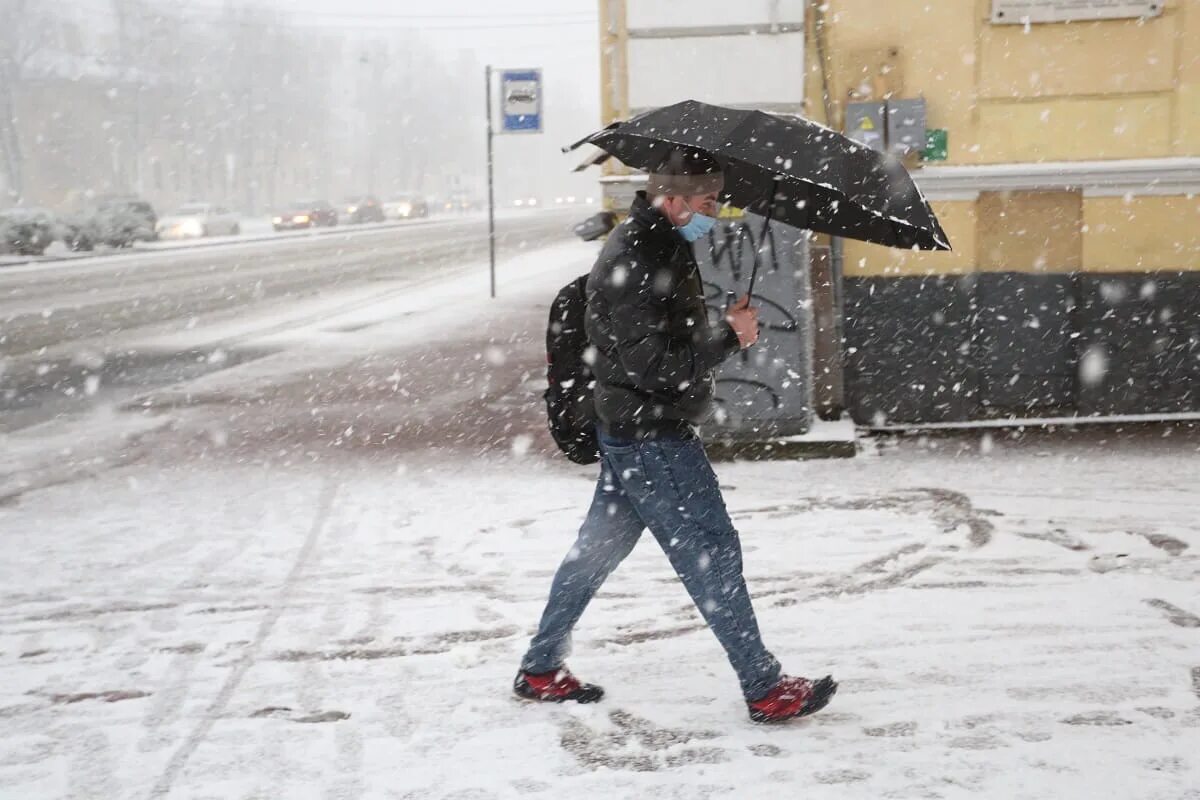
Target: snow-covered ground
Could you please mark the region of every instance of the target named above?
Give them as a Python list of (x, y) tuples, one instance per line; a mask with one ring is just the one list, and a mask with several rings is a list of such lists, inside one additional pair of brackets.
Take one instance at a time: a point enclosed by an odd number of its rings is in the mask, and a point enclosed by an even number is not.
[(726, 498), (745, 545), (747, 574), (767, 642), (794, 674), (836, 674), (842, 689), (828, 709), (804, 722), (764, 728), (748, 721), (732, 672), (649, 535), (612, 577), (578, 628), (571, 668), (609, 691), (601, 705), (552, 707), (523, 704), (508, 693), (513, 672), (592, 491), (594, 469), (570, 465), (551, 451), (538, 408), (545, 310), (557, 287), (586, 268), (595, 246), (572, 242), (526, 257), (492, 303), (480, 278), (450, 280), (421, 296), (272, 339), (279, 353), (163, 392), (95, 424), (104, 430), (134, 429), (102, 462), (58, 429), (23, 432), (24, 448), (41, 436), (61, 472), (0, 500), (0, 798), (957, 798), (1183, 798), (1200, 796), (1200, 549), (1195, 482), (1200, 433), (1184, 424), (1171, 427), (872, 439), (854, 460), (718, 464)]

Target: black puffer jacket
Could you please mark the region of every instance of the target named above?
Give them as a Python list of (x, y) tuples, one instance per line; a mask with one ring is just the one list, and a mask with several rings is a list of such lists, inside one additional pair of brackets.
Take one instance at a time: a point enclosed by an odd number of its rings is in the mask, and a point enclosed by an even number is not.
[(626, 220), (611, 233), (587, 282), (588, 310), (584, 324), (589, 342), (594, 348), (595, 406), (604, 430), (618, 438), (649, 438), (667, 433), (686, 434), (708, 414), (714, 393), (713, 369), (740, 348), (737, 336), (725, 320), (710, 326), (705, 308), (702, 284), (692, 247), (640, 191)]

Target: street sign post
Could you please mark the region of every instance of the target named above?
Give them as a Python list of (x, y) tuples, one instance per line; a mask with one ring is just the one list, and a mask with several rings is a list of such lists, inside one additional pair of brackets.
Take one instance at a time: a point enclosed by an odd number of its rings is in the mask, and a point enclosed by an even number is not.
[[(500, 133), (541, 133), (543, 116), (542, 105), (542, 75), (540, 69), (500, 69), (500, 107), (502, 120)], [(494, 194), (494, 165), (493, 146), (494, 132), (492, 104), (493, 69), (489, 64), (485, 69), (485, 86), (487, 129), (487, 157), (489, 252), (491, 298), (496, 297)]]

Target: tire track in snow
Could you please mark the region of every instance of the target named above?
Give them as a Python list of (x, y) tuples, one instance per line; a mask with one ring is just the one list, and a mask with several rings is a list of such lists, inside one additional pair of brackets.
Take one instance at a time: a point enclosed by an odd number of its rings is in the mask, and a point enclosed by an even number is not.
[(313, 524), (299, 553), (276, 598), (245, 653), (228, 677), (200, 722), (172, 757), (150, 793), (149, 798), (162, 798), (168, 794), (190, 758), (209, 733), (248, 671), (254, 664), (263, 645), (286, 608), (287, 602), (331, 514), (339, 484), (327, 481), (321, 489)]

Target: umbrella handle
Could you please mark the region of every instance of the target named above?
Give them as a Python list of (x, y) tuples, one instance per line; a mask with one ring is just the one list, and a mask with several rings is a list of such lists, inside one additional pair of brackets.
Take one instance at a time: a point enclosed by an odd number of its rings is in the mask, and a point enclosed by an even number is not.
[[(760, 237), (760, 242), (765, 243), (776, 200), (780, 178), (776, 176), (773, 181), (763, 228)], [(753, 298), (754, 287), (759, 266), (762, 247), (761, 243), (755, 250), (755, 254), (747, 297), (749, 303)]]

